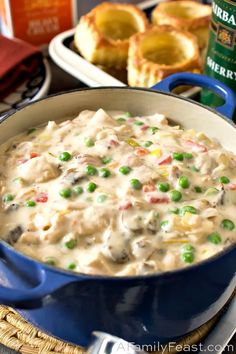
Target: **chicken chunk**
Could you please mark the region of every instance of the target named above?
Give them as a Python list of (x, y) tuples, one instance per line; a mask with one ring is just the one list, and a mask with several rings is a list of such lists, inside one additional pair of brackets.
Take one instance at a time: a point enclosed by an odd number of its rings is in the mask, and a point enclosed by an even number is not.
[(19, 177), (24, 178), (22, 179), (28, 183), (34, 183), (45, 182), (52, 179), (57, 177), (59, 174), (59, 169), (55, 166), (47, 161), (46, 157), (44, 156), (39, 156), (29, 160), (24, 163), (23, 163), (17, 167)]

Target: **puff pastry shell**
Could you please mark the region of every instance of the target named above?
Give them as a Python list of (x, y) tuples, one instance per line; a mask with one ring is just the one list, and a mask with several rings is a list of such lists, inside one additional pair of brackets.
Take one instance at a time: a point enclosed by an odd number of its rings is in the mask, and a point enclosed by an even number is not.
[(155, 26), (142, 33), (138, 33), (131, 37), (128, 58), (128, 84), (131, 86), (148, 87), (152, 86), (170, 74), (182, 71), (199, 72), (201, 71), (201, 63), (198, 45), (195, 36), (186, 31), (181, 31), (169, 26)]
[(129, 4), (122, 4), (105, 2), (97, 6), (90, 12), (86, 15), (82, 16), (77, 26), (74, 40), (76, 46), (85, 59), (95, 64), (103, 65), (107, 67), (112, 67), (116, 69), (126, 68), (129, 43), (130, 36), (137, 32), (141, 32), (148, 28), (148, 22), (146, 16), (141, 10), (134, 6)]
[(200, 49), (206, 47), (208, 40), (209, 29), (209, 25), (211, 14), (211, 6), (201, 4), (197, 2), (191, 1), (173, 1), (169, 2), (161, 3), (153, 10), (152, 15), (152, 21), (154, 25), (170, 25), (178, 29), (190, 31), (192, 33), (197, 37)]

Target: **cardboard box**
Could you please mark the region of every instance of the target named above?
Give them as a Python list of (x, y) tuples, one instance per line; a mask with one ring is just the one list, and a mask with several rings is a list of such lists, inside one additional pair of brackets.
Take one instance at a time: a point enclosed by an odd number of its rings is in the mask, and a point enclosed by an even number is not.
[(76, 0), (0, 0), (0, 7), (1, 29), (2, 33), (7, 36), (20, 38), (35, 45), (41, 45), (49, 43), (52, 38), (57, 34), (71, 28), (76, 24), (77, 17)]

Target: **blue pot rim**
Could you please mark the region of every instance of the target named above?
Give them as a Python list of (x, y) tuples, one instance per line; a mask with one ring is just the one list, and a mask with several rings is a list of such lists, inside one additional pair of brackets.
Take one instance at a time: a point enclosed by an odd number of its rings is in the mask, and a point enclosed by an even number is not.
[(46, 97), (38, 99), (34, 101), (28, 103), (28, 104), (17, 109), (15, 111), (11, 110), (3, 116), (0, 120), (0, 124), (7, 119), (19, 111), (23, 110), (30, 106), (38, 103), (45, 100), (48, 100), (55, 97), (82, 91), (105, 90), (121, 90), (140, 91), (149, 92), (173, 97), (179, 100), (186, 101), (193, 104), (198, 106), (215, 114), (227, 122), (235, 128), (236, 128), (236, 123), (233, 122), (233, 121), (222, 114), (216, 111), (214, 108), (206, 106), (199, 102), (193, 101), (192, 99), (185, 97), (180, 96), (171, 92), (167, 92), (156, 90), (149, 88), (145, 88), (122, 86), (104, 86), (100, 87), (87, 87), (70, 90), (65, 91), (61, 91), (61, 92), (49, 95)]

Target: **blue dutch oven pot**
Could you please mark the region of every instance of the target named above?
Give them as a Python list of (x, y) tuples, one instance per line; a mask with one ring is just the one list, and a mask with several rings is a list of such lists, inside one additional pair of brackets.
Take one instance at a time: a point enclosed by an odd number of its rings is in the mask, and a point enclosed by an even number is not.
[[(100, 276), (75, 273), (51, 267), (22, 255), (4, 242), (0, 242), (0, 303), (15, 307), (23, 317), (42, 330), (62, 339), (84, 346), (88, 344), (93, 330), (105, 332), (138, 344), (153, 344), (158, 341), (162, 342), (173, 341), (197, 328), (210, 319), (223, 307), (230, 297), (236, 285), (236, 245), (232, 245), (220, 254), (198, 264), (174, 271), (144, 276), (122, 277)], [(130, 88), (96, 88), (61, 94), (32, 104), (2, 119), (0, 127), (0, 143), (32, 126), (45, 123), (50, 119), (59, 119), (70, 116), (74, 116), (84, 109), (96, 109), (132, 111), (133, 114), (148, 115), (156, 112), (162, 113), (187, 129), (193, 128), (215, 137), (227, 148), (236, 152), (236, 128), (230, 120), (235, 108), (236, 100), (233, 92), (218, 81), (196, 74), (179, 73), (169, 77), (149, 90)], [(207, 87), (213, 90), (225, 99), (225, 104), (214, 111), (194, 102), (163, 91), (171, 91), (174, 87), (185, 84)]]

